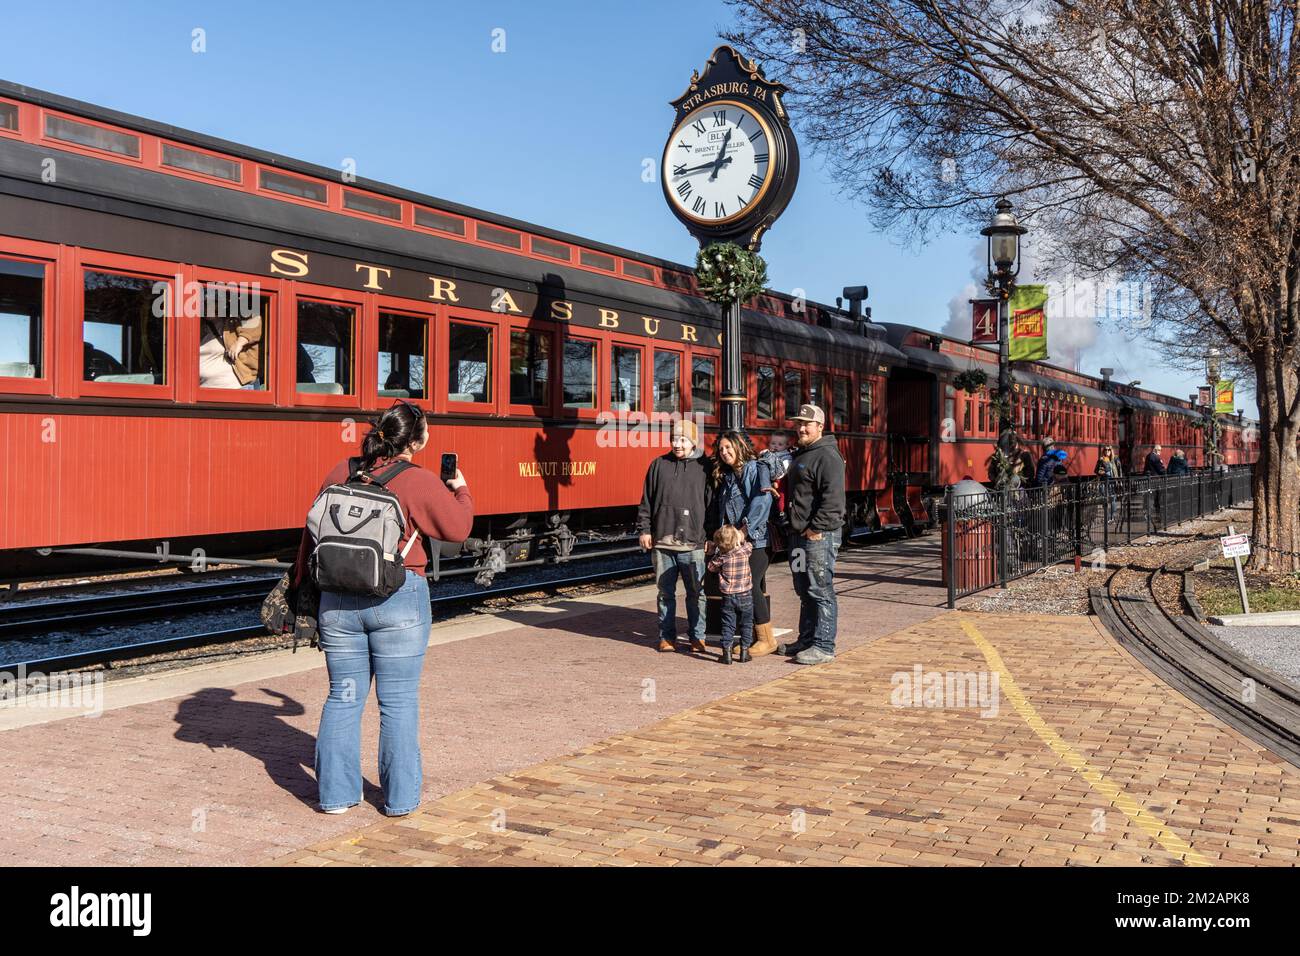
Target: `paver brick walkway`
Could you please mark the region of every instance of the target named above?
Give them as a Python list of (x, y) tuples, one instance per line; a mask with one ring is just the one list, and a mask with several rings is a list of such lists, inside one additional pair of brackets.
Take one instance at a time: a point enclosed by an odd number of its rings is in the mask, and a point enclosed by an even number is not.
[[(420, 807), (415, 813), (316, 844), (276, 861), (287, 865), (824, 864), (1058, 865), (1063, 864), (1296, 865), (1300, 844), (1300, 773), (1155, 680), (1087, 618), (989, 615), (958, 611), (940, 615), (843, 654), (830, 664), (805, 669), (525, 769), (494, 777)], [(988, 691), (998, 673), (997, 709), (957, 697), (958, 683), (910, 699), (902, 692), (919, 673), (969, 674)]]

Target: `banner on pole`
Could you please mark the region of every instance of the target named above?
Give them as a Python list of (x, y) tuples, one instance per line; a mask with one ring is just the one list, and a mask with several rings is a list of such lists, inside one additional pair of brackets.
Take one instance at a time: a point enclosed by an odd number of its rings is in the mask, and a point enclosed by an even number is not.
[(1235, 412), (1234, 380), (1220, 380), (1217, 384), (1215, 391), (1215, 412), (1231, 414)]
[(995, 343), (999, 341), (998, 305), (1000, 300), (971, 299), (970, 301), (972, 309), (972, 331), (971, 340), (972, 344), (983, 343)]
[(1046, 306), (1048, 297), (1046, 285), (1022, 285), (1016, 287), (1009, 301), (1009, 359), (1015, 361), (1047, 359), (1047, 331)]
[(1198, 404), (1204, 407), (1208, 407), (1211, 405), (1212, 393), (1212, 387), (1207, 385), (1205, 386), (1200, 386), (1198, 390), (1199, 395)]

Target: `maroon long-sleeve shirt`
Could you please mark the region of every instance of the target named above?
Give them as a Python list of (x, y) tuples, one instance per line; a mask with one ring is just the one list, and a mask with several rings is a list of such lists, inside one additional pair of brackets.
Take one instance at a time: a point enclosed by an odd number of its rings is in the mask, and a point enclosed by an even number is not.
[[(461, 487), (454, 493), (433, 473), (420, 466), (404, 470), (385, 485), (396, 495), (406, 517), (406, 531), (399, 543), (399, 551), (405, 547), (412, 533), (417, 530), (421, 535), (405, 557), (405, 567), (424, 576), (428, 557), (426, 542), (431, 538), (442, 541), (463, 542), (471, 531), (473, 516), (473, 502), (467, 487)], [(305, 528), (294, 570), (294, 585), (299, 584), (307, 567), (312, 541)], [(320, 490), (346, 480), (349, 473), (349, 463), (346, 458), (329, 472), (322, 483)], [(372, 474), (380, 472), (391, 462), (381, 458), (370, 470)]]

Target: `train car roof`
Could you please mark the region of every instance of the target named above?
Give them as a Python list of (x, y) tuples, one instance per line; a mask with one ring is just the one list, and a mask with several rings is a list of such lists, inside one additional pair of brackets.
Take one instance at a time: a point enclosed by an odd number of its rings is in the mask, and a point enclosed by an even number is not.
[[(61, 154), (57, 185), (32, 188), (48, 148), (0, 138), (0, 190), (44, 200), (72, 191), (110, 199), (108, 207), (99, 199), (95, 207), (141, 218), (140, 206), (177, 211), (198, 219), (199, 226), (220, 221), (239, 225), (236, 235), (278, 243), (286, 234), (307, 251), (351, 255), (362, 249), (365, 261), (410, 268), (434, 261), (452, 278), (507, 277), (569, 296), (575, 291), (607, 301), (628, 301), (651, 311), (684, 313), (713, 326), (722, 324), (717, 306), (698, 296), (573, 267), (562, 262), (548, 262), (392, 224), (340, 215), (336, 212), (70, 152)], [(84, 117), (314, 177), (337, 180), (338, 171), (0, 79), (0, 94)], [(854, 355), (859, 360), (898, 365), (907, 361), (876, 323), (856, 323), (844, 310), (808, 300), (806, 312), (821, 318), (821, 324), (745, 310), (746, 326), (796, 340), (804, 349), (829, 348)], [(691, 274), (694, 267), (359, 177), (351, 186), (640, 261)], [(766, 289), (764, 294), (790, 301), (786, 294)], [(174, 217), (152, 215), (158, 221), (179, 224)], [(21, 181), (22, 188), (9, 188), (6, 179)]]

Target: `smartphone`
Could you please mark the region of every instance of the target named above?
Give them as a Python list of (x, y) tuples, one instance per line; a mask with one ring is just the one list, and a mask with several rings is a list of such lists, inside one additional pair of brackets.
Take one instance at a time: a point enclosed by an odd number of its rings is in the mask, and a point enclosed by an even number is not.
[(458, 468), (458, 456), (454, 453), (443, 453), (441, 459), (440, 478), (445, 481), (455, 478)]

